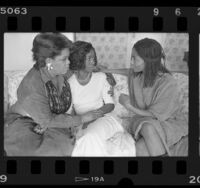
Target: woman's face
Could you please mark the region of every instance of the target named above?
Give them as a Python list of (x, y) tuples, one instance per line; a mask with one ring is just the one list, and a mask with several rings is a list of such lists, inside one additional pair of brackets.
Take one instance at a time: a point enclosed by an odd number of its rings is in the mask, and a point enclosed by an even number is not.
[(69, 67), (69, 62), (70, 64), (68, 57), (69, 59), (69, 56), (70, 52), (68, 48), (66, 48), (62, 50), (60, 54), (56, 56), (53, 59), (51, 58), (50, 57), (52, 69), (51, 71), (55, 74), (53, 75), (59, 75), (64, 74), (68, 71)]
[(135, 72), (141, 72), (143, 71), (145, 67), (145, 63), (143, 59), (140, 57), (134, 47), (132, 50), (131, 61), (130, 66), (134, 71)]
[(94, 70), (95, 64), (95, 53), (93, 49), (87, 54), (86, 53), (85, 66), (85, 71), (92, 72)]

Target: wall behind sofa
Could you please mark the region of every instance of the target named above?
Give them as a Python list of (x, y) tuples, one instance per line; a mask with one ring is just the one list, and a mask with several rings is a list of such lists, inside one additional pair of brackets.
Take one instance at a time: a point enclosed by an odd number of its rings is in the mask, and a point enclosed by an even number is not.
[(92, 43), (96, 50), (97, 55), (99, 64), (105, 65), (111, 68), (122, 68), (129, 67), (131, 52), (132, 47), (135, 42), (145, 37), (152, 38), (160, 42), (163, 47), (166, 54), (166, 65), (170, 70), (175, 71), (187, 72), (188, 70), (187, 62), (183, 61), (184, 56), (184, 52), (189, 50), (188, 44), (189, 46), (189, 38), (188, 34), (182, 33), (181, 34), (175, 33), (75, 33), (75, 40), (80, 40), (87, 41)]
[[(179, 71), (188, 71), (187, 62), (183, 61), (184, 52), (188, 51), (188, 35), (183, 33), (180, 34), (176, 33), (76, 33), (74, 37), (73, 33), (62, 33), (72, 40), (80, 40), (87, 41), (92, 43), (96, 50), (99, 64), (103, 64), (111, 68), (122, 68), (129, 67), (131, 51), (133, 44), (137, 41), (145, 37), (153, 38), (160, 42), (163, 47), (167, 57), (166, 61), (166, 65), (170, 70)], [(37, 33), (5, 33), (4, 38), (4, 70), (25, 70), (30, 69), (33, 65), (31, 47), (32, 49), (32, 42)]]
[[(5, 33), (4, 36), (4, 69), (5, 71), (18, 70), (26, 70), (30, 69), (33, 65), (34, 63), (32, 59), (32, 54), (31, 50), (32, 48), (32, 44), (34, 37), (39, 33)], [(71, 40), (73, 41), (74, 39), (74, 34), (72, 33), (62, 33), (65, 35)]]

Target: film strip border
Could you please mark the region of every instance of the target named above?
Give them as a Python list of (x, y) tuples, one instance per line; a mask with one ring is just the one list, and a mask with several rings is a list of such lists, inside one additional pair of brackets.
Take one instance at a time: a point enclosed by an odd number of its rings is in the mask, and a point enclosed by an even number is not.
[[(109, 159), (101, 158), (78, 159), (74, 158), (59, 159), (53, 158), (13, 158), (0, 156), (0, 183), (17, 184), (84, 184), (92, 183), (97, 184), (136, 184), (150, 185), (163, 184), (168, 185), (199, 184), (199, 170), (200, 160), (198, 154), (198, 124), (197, 120), (198, 114), (198, 105), (194, 105), (198, 100), (198, 79), (195, 81), (198, 75), (194, 70), (198, 69), (198, 47), (199, 49), (198, 39), (200, 31), (200, 25), (198, 24), (200, 20), (200, 12), (198, 7), (183, 7), (181, 8), (171, 7), (79, 7), (3, 7), (3, 14), (0, 15), (0, 20), (1, 26), (0, 31), (1, 37), (6, 32), (42, 32), (46, 31), (57, 32), (188, 32), (190, 36), (189, 44), (190, 54), (190, 62), (196, 62), (189, 64), (191, 90), (196, 92), (190, 92), (190, 104), (189, 109), (190, 125), (196, 125), (196, 127), (189, 126), (189, 131), (190, 135), (189, 142), (189, 157), (165, 158), (162, 159), (158, 158), (137, 158), (133, 159), (127, 158), (113, 158)], [(3, 37), (0, 38), (2, 49), (3, 47)], [(3, 133), (3, 125), (0, 132)], [(0, 150), (3, 151), (3, 143)], [(2, 101), (1, 106), (4, 106)], [(86, 179), (82, 181), (82, 178)]]
[[(42, 31), (43, 29), (43, 21), (41, 17), (35, 16), (31, 18), (31, 29), (33, 32)], [(154, 16), (152, 22), (152, 27), (154, 32), (159, 32), (164, 30), (164, 24), (163, 17), (158, 16)], [(104, 24), (103, 28), (105, 32), (111, 32), (115, 31), (115, 18), (113, 17), (104, 17)], [(91, 18), (87, 16), (83, 17), (80, 17), (80, 31), (84, 32), (88, 32), (91, 31)], [(129, 32), (138, 32), (139, 30), (139, 21), (138, 17), (129, 17), (128, 22), (128, 28)], [(67, 23), (66, 17), (60, 16), (62, 17), (56, 17), (55, 25), (56, 31), (66, 31)], [(11, 16), (10, 15), (7, 19), (7, 31), (17, 31), (18, 27), (18, 21), (17, 17)], [(187, 22), (187, 18), (185, 17), (179, 16), (181, 17), (177, 17), (177, 32), (186, 32), (188, 26)], [(158, 14), (156, 11), (159, 9), (155, 9), (154, 15)]]
[[(94, 184), (101, 185), (106, 184), (115, 185), (119, 184), (132, 185), (137, 185), (141, 184), (145, 185), (152, 185), (150, 184), (158, 185), (162, 184), (171, 185), (179, 184), (181, 182), (181, 184), (189, 184), (192, 180), (188, 173), (188, 169), (189, 167), (185, 159), (167, 159), (169, 160), (161, 159), (147, 159), (149, 158), (139, 160), (122, 158), (120, 159), (108, 159), (99, 158), (94, 160), (90, 158), (88, 159), (53, 159), (49, 158), (45, 159), (24, 159), (9, 159), (6, 163), (1, 166), (7, 170), (0, 176), (1, 182), (6, 181), (5, 182), (9, 180), (10, 184), (46, 184), (50, 185), (61, 184)], [(96, 164), (98, 159), (98, 165)], [(121, 166), (125, 166), (122, 169)], [(120, 166), (118, 165), (120, 162)]]
[[(6, 30), (12, 32), (20, 30), (21, 31), (29, 31), (36, 32), (49, 30), (54, 31), (63, 32), (61, 31), (92, 32), (98, 31), (103, 32), (121, 32), (119, 31), (128, 32), (140, 32), (144, 31), (155, 32), (168, 32), (171, 30), (178, 32), (186, 32), (191, 28), (190, 21), (188, 24), (188, 16), (192, 20), (196, 18), (196, 20), (200, 19), (200, 9), (196, 7), (197, 8), (180, 8), (162, 7), (158, 8), (153, 7), (151, 8), (147, 7), (129, 8), (126, 7), (126, 12), (123, 11), (123, 8), (118, 7), (114, 8), (110, 7), (104, 7), (100, 8), (92, 7), (87, 8), (85, 7), (69, 7), (67, 8), (59, 7), (59, 12), (56, 17), (54, 12), (57, 12), (58, 8), (53, 8), (37, 7), (37, 11), (32, 7), (0, 7), (0, 15), (7, 18), (2, 21), (2, 25), (7, 24)], [(45, 14), (38, 16), (39, 11), (45, 13)], [(165, 17), (168, 14), (172, 16)], [(103, 9), (104, 15), (101, 14)]]

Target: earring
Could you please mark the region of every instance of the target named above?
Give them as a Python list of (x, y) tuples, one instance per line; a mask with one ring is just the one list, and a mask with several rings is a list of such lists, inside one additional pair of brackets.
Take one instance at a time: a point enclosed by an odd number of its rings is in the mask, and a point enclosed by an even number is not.
[(47, 65), (47, 69), (50, 70), (54, 69), (53, 68), (49, 62)]

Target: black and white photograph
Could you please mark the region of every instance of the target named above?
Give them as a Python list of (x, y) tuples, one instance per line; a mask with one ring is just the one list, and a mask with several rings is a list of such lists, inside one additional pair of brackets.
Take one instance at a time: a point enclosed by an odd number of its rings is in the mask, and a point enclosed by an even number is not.
[(4, 33), (4, 156), (38, 156), (95, 157), (157, 157), (188, 156), (188, 101), (189, 92), (188, 87), (189, 73), (188, 69), (189, 35), (185, 33), (55, 33), (48, 32), (44, 33), (16, 33)]

